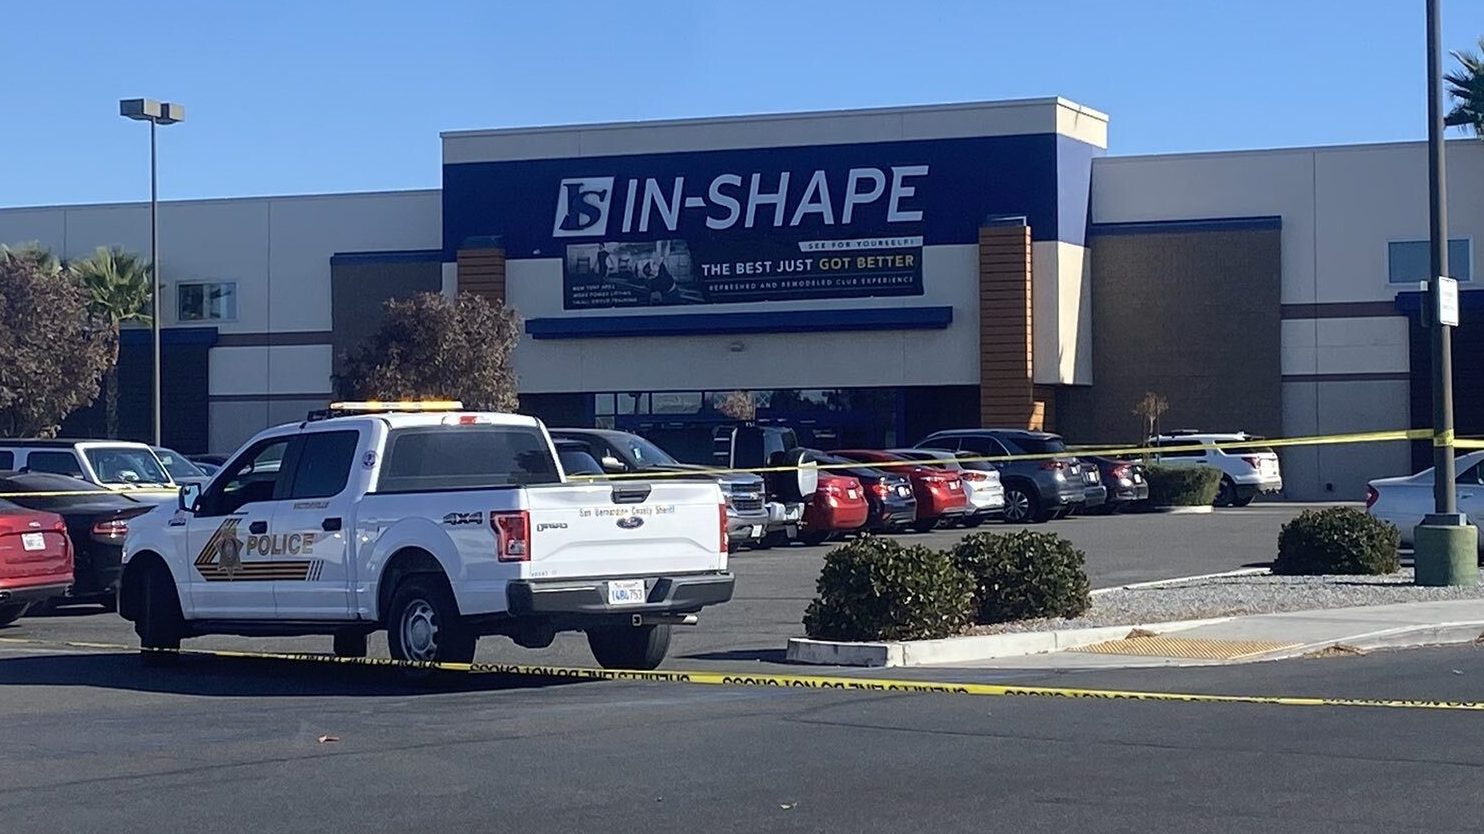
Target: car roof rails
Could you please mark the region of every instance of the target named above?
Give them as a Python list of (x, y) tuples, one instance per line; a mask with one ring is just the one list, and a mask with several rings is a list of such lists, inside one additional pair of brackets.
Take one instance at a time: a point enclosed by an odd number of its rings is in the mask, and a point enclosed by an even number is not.
[(464, 407), (462, 401), (452, 400), (425, 400), (421, 401), (342, 401), (330, 403), (327, 408), (309, 411), (305, 422), (313, 422), (337, 417), (367, 414), (394, 413), (417, 413), (461, 411)]

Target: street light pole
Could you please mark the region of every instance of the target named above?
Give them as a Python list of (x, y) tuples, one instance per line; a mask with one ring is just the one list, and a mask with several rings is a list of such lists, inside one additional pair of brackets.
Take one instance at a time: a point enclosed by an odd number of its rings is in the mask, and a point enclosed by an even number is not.
[[(1441, 17), (1439, 6), (1441, 0), (1426, 0), (1430, 259), (1428, 324), (1431, 328), (1434, 470), (1434, 509), (1415, 530), (1414, 581), (1421, 586), (1472, 585), (1478, 582), (1477, 548), (1478, 532), (1456, 508), (1452, 381), (1451, 326), (1457, 323), (1456, 286), (1448, 276), (1444, 124), (1442, 97)], [(1453, 301), (1445, 321), (1445, 297), (1449, 294)]]
[(152, 443), (158, 447), (162, 442), (162, 410), (161, 329), (158, 223), (157, 126), (177, 123), (184, 120), (184, 109), (182, 105), (148, 99), (120, 100), (120, 114), (131, 119), (150, 122), (150, 203), (149, 207), (150, 229), (152, 370)]

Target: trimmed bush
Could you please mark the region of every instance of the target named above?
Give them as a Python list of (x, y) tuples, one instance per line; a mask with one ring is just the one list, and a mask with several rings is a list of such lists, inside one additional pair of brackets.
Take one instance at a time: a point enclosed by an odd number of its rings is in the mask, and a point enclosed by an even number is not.
[(1399, 553), (1400, 533), (1395, 526), (1377, 519), (1356, 508), (1334, 507), (1320, 510), (1307, 510), (1283, 526), (1280, 532), (1278, 554), (1272, 566), (1273, 573), (1292, 575), (1357, 574), (1382, 575), (1396, 572), (1400, 567)]
[(863, 536), (828, 553), (817, 584), (818, 595), (807, 608), (803, 621), (807, 636), (818, 639), (857, 641), (933, 639), (955, 635), (971, 622), (972, 579), (957, 568), (948, 554), (918, 545), (906, 547), (891, 539)]
[(1057, 534), (1025, 530), (1007, 534), (981, 533), (965, 537), (950, 552), (955, 565), (974, 578), (976, 621), (983, 624), (1041, 617), (1075, 617), (1087, 611), (1091, 604), (1089, 581), (1084, 569), (1085, 554)]
[(1218, 468), (1204, 466), (1180, 466), (1150, 465), (1146, 475), (1150, 488), (1149, 501), (1152, 506), (1208, 506), (1213, 504), (1219, 490), (1222, 473)]

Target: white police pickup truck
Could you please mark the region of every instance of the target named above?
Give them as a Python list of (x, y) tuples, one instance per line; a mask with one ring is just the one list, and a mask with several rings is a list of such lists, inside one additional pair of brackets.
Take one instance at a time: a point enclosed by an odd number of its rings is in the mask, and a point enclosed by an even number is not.
[(125, 545), (118, 611), (135, 625), (146, 663), (170, 662), (182, 638), (211, 634), (280, 636), (331, 634), (337, 656), (365, 656), (369, 632), (385, 628), (393, 659), (468, 663), (479, 635), (504, 634), (526, 647), (545, 648), (559, 631), (584, 630), (597, 662), (608, 668), (655, 668), (668, 652), (672, 624), (693, 624), (701, 608), (730, 600), (735, 578), (727, 571), (726, 504), (715, 482), (567, 480), (543, 424), (531, 417), (465, 411), (453, 402), (440, 409), (351, 403), (300, 423), (268, 429), (247, 442), (204, 487), (183, 487), (178, 502), (132, 520)]

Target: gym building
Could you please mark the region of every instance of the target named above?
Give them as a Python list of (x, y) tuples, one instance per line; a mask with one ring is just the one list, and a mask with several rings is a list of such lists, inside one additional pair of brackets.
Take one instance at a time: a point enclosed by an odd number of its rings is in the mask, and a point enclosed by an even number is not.
[[(681, 457), (705, 459), (714, 427), (740, 418), (791, 425), (816, 447), (908, 445), (935, 429), (983, 425), (1047, 428), (1078, 444), (1141, 440), (1134, 404), (1150, 391), (1168, 400), (1163, 426), (1289, 437), (1429, 425), (1429, 362), (1419, 283), (1427, 277), (1426, 151), (1424, 142), (1147, 156), (1108, 155), (1107, 115), (1060, 98), (871, 110), (443, 133), (441, 190), (163, 202), (160, 211), (166, 444), (184, 451), (227, 451), (264, 426), (297, 419), (332, 399), (338, 357), (374, 329), (384, 300), (417, 292), (472, 292), (509, 305), (525, 320), (516, 358), (523, 408), (553, 424), (616, 427), (650, 435)], [(1484, 348), (1484, 331), (1469, 326), (1484, 297), (1471, 291), (1475, 240), (1484, 234), (1484, 142), (1448, 143), (1450, 270), (1462, 283), (1463, 326), (1455, 331), (1458, 431), (1484, 435), (1483, 367), (1468, 360)], [(0, 209), (0, 243), (36, 241), (69, 259), (105, 244), (148, 251), (148, 206), (137, 203)], [(1359, 499), (1369, 478), (1413, 471), (1426, 452), (1398, 444), (1281, 449), (1288, 497)], [(129, 330), (121, 356), (125, 434), (148, 433), (148, 331)], [(69, 434), (99, 431), (97, 406), (69, 419)]]

